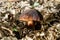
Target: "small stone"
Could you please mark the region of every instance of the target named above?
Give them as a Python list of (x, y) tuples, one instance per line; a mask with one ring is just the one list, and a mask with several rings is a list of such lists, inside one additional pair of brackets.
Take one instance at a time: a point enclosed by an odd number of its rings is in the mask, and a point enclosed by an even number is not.
[(36, 35), (36, 36), (40, 36), (40, 35), (39, 31)]
[(44, 36), (45, 34), (43, 31), (40, 35), (40, 36)]
[(26, 35), (26, 40), (33, 40), (33, 39), (27, 36)]

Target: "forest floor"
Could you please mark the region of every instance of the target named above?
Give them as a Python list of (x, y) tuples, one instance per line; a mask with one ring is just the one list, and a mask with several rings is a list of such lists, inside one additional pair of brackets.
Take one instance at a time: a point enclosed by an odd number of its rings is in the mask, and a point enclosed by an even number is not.
[[(42, 0), (44, 1), (40, 0), (34, 0), (36, 1), (32, 0), (34, 1), (28, 0), (14, 1), (3, 1), (1, 0), (0, 3), (0, 40), (60, 40), (60, 1), (58, 0)], [(22, 24), (18, 25), (17, 23), (19, 22), (17, 21), (20, 14), (26, 10), (28, 10), (29, 9), (35, 9), (39, 11), (43, 17), (43, 21), (42, 19), (41, 23), (42, 21), (41, 25), (41, 29), (39, 30), (33, 30), (35, 31), (31, 30), (27, 29), (28, 28), (21, 29), (21, 28), (23, 25)], [(27, 35), (27, 30), (28, 30), (28, 34)], [(21, 26), (21, 27), (20, 28), (20, 26)], [(25, 32), (25, 33), (24, 34), (24, 32)]]

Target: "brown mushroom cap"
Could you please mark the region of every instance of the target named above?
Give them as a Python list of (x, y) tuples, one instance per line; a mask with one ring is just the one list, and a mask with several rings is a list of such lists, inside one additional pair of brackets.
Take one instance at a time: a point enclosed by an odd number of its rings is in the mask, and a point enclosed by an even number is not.
[(41, 14), (40, 17), (37, 11), (38, 10), (33, 9), (29, 9), (31, 10), (27, 10), (22, 13), (21, 14), (19, 18), (19, 21), (26, 21), (28, 25), (28, 26), (32, 26), (34, 24), (33, 21), (37, 21), (40, 22), (41, 18), (40, 20)]
[(22, 13), (21, 14), (19, 18), (19, 20), (26, 21), (40, 21), (40, 18), (37, 11), (34, 9), (29, 9), (31, 10), (27, 10)]

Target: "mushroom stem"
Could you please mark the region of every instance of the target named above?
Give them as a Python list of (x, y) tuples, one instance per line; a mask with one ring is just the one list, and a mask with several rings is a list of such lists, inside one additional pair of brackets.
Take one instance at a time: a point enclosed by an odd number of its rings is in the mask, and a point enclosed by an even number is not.
[(33, 21), (28, 21), (28, 26), (33, 25)]

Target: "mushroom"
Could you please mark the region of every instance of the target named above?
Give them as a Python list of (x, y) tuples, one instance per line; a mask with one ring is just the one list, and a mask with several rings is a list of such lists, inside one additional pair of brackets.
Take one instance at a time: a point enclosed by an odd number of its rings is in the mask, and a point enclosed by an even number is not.
[[(28, 24), (25, 25), (32, 26), (33, 27), (36, 23), (34, 22), (39, 22), (40, 23), (42, 19), (43, 21), (43, 16), (40, 14), (41, 13), (34, 9), (28, 9), (30, 10), (26, 10), (20, 14), (19, 19), (19, 21), (24, 21)], [(40, 24), (39, 23), (39, 25), (40, 25)]]

